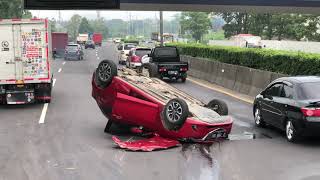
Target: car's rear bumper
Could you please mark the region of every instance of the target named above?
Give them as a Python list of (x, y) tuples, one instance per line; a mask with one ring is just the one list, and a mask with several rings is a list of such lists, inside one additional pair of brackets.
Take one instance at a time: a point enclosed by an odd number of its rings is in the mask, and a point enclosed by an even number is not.
[(167, 72), (160, 72), (161, 77), (164, 78), (178, 78), (176, 79), (181, 78), (187, 78), (187, 72), (181, 72), (177, 71), (177, 73), (170, 74), (168, 70)]
[(67, 54), (63, 57), (66, 59), (79, 59), (80, 55), (78, 54)]
[(130, 68), (135, 68), (143, 66), (142, 65), (142, 63), (140, 63), (130, 62)]
[(318, 122), (305, 122), (303, 126), (298, 129), (300, 134), (303, 136), (316, 136), (320, 137), (320, 121)]

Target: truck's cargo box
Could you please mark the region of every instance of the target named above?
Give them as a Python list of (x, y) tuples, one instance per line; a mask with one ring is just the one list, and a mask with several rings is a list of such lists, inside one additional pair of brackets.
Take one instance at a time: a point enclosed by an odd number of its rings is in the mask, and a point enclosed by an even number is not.
[(49, 42), (50, 36), (48, 24), (47, 20), (34, 19), (20, 20), (16, 20), (4, 20), (0, 21), (0, 41), (1, 45), (0, 56), (0, 84), (8, 83), (8, 81), (14, 83), (17, 81), (32, 82), (40, 82), (45, 81), (49, 83), (51, 78), (50, 73), (50, 68), (51, 46)]
[(51, 38), (50, 27), (48, 24), (48, 20), (44, 19), (6, 19), (4, 20), (0, 20), (0, 90), (1, 88), (0, 97), (0, 103), (19, 104), (31, 103), (39, 99), (47, 101), (51, 101), (51, 80), (52, 76), (50, 66), (50, 61), (52, 57)]
[(55, 51), (58, 56), (62, 57), (64, 55), (65, 49), (68, 43), (68, 33), (60, 32), (52, 32), (52, 47), (53, 51)]

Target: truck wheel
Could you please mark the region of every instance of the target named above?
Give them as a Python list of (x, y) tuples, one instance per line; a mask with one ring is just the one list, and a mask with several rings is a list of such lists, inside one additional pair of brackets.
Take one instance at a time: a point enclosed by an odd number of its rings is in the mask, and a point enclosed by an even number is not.
[(179, 98), (175, 98), (175, 99), (170, 100), (165, 106), (162, 113), (162, 121), (165, 128), (169, 130), (179, 130), (185, 122), (189, 114), (189, 111), (187, 103), (183, 100)]
[(151, 63), (145, 63), (147, 64), (143, 64), (139, 69), (139, 73), (144, 76), (152, 78), (154, 77), (157, 78), (159, 77), (158, 70), (156, 65)]
[(219, 114), (219, 115), (223, 116), (228, 115), (228, 108), (227, 104), (223, 101), (215, 99), (211, 101), (210, 101), (206, 107), (207, 107), (213, 110)]
[(104, 88), (108, 86), (111, 83), (114, 76), (117, 76), (117, 65), (112, 61), (108, 60), (104, 60), (100, 62), (97, 69), (96, 68), (95, 77), (97, 85), (102, 87)]

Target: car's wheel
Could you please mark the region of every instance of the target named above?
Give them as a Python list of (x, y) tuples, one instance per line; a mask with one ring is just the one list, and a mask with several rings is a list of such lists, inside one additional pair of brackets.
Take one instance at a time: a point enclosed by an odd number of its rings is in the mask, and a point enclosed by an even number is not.
[(286, 123), (286, 137), (289, 142), (297, 142), (298, 138), (299, 140), (299, 135), (295, 129), (293, 124), (291, 120), (288, 120)]
[(147, 64), (143, 64), (139, 69), (139, 73), (144, 76), (147, 77), (159, 77), (158, 70), (156, 65), (151, 63), (145, 63)]
[(255, 125), (258, 127), (265, 127), (265, 123), (262, 117), (260, 108), (258, 107), (256, 107), (254, 111), (254, 117)]
[(109, 85), (112, 81), (113, 77), (117, 75), (117, 65), (112, 61), (108, 60), (104, 60), (100, 62), (97, 69), (96, 70), (95, 74), (96, 78), (95, 77), (97, 85), (102, 86), (100, 87), (105, 87)]
[(210, 101), (206, 107), (207, 107), (213, 110), (218, 113), (218, 114), (222, 116), (227, 115), (228, 115), (228, 108), (227, 104), (223, 101), (215, 99), (211, 101)]
[(170, 100), (165, 106), (162, 113), (162, 121), (165, 128), (169, 130), (179, 130), (185, 122), (189, 114), (189, 109), (187, 104), (184, 100), (177, 98)]

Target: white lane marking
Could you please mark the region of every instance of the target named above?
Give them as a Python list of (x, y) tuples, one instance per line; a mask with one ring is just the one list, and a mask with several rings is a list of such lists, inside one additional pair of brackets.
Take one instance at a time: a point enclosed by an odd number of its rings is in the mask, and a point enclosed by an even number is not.
[(53, 82), (52, 86), (54, 87), (57, 79), (53, 79)]
[(45, 121), (45, 119), (48, 107), (48, 103), (45, 103), (43, 107), (41, 115), (39, 120), (39, 124), (43, 124)]
[(97, 57), (98, 61), (100, 58), (101, 57)]
[(62, 70), (62, 68), (61, 68), (58, 70), (59, 74)]
[(66, 63), (67, 62), (63, 62), (62, 65), (65, 65)]

